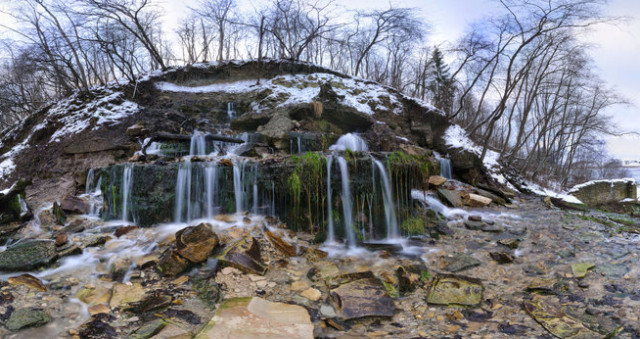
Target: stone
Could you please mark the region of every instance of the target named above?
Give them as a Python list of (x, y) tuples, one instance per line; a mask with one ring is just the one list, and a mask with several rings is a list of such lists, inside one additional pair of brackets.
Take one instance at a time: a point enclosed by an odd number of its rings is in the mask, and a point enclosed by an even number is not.
[(8, 278), (8, 282), (12, 285), (23, 285), (33, 290), (43, 292), (47, 291), (46, 286), (37, 278), (30, 274), (24, 274), (17, 276)]
[(132, 339), (145, 339), (153, 337), (157, 334), (165, 327), (166, 323), (163, 319), (156, 319), (145, 324), (133, 332), (130, 337)]
[(132, 231), (138, 229), (139, 229), (139, 227), (134, 225), (130, 225), (128, 226), (118, 227), (115, 231), (114, 233), (115, 237), (120, 237), (127, 234)]
[(76, 196), (70, 195), (66, 195), (62, 200), (60, 204), (60, 208), (66, 213), (79, 214), (88, 214), (90, 211), (90, 206), (83, 200)]
[(68, 239), (68, 235), (66, 233), (62, 233), (58, 235), (57, 235), (55, 239), (55, 246), (58, 247), (59, 247), (67, 243)]
[(308, 289), (310, 286), (307, 282), (300, 280), (291, 284), (290, 290), (293, 291), (299, 291)]
[(50, 315), (44, 311), (39, 309), (33, 308), (22, 308), (16, 310), (12, 312), (8, 320), (4, 324), (5, 327), (11, 331), (17, 331), (24, 328), (29, 327), (37, 327), (42, 326), (52, 321), (52, 319)]
[(581, 202), (590, 206), (596, 206), (608, 203), (617, 203), (625, 199), (637, 200), (637, 185), (635, 179), (617, 179), (615, 180), (597, 180), (578, 185), (570, 189), (568, 193), (581, 201)]
[(67, 217), (65, 213), (57, 202), (54, 202), (53, 205), (52, 210), (54, 218), (55, 223), (59, 225), (64, 225)]
[(466, 254), (458, 254), (453, 257), (450, 261), (446, 268), (447, 271), (455, 273), (479, 266), (482, 263), (478, 259)]
[(472, 207), (485, 207), (492, 203), (492, 199), (484, 197), (480, 195), (472, 193), (470, 193), (468, 194), (463, 195), (464, 203), (466, 205)]
[(144, 289), (141, 284), (137, 283), (129, 284), (115, 283), (112, 289), (112, 295), (109, 302), (109, 306), (112, 308), (116, 308), (126, 306), (131, 303), (139, 302), (145, 298), (145, 293)]
[(147, 133), (147, 129), (145, 128), (144, 124), (141, 123), (137, 123), (127, 128), (126, 133), (130, 138), (134, 138), (143, 136)]
[(162, 253), (157, 266), (160, 272), (165, 275), (171, 276), (175, 276), (183, 272), (187, 269), (188, 265), (188, 261), (178, 254), (178, 252), (172, 249), (169, 249)]
[(219, 214), (219, 215), (214, 216), (214, 220), (229, 223), (234, 223), (236, 222), (236, 218), (232, 215), (223, 214)]
[(314, 339), (313, 332), (314, 328), (307, 310), (301, 306), (269, 301), (258, 297), (246, 298), (226, 299), (220, 306), (213, 317), (200, 331), (194, 338), (199, 339), (206, 339), (210, 338), (225, 339), (281, 338)]
[(174, 298), (166, 295), (150, 295), (139, 301), (134, 303), (130, 303), (129, 308), (132, 311), (137, 314), (151, 311), (166, 307), (170, 305)]
[(510, 239), (502, 239), (498, 241), (498, 245), (499, 244), (511, 249), (517, 249), (519, 245), (520, 241), (519, 239), (512, 238)]
[(490, 252), (489, 254), (491, 258), (499, 264), (507, 264), (515, 262), (513, 256), (509, 253), (504, 251), (500, 251), (498, 252)]
[(350, 277), (346, 276), (341, 276), (336, 279), (338, 281), (345, 279), (347, 282), (341, 284), (337, 287), (330, 290), (330, 296), (334, 307), (342, 319), (347, 320), (368, 317), (393, 317), (395, 306), (393, 300), (388, 294), (385, 287), (381, 281), (376, 278), (369, 272), (364, 272)]
[(267, 272), (267, 267), (262, 261), (260, 247), (258, 241), (252, 237), (246, 237), (229, 244), (218, 258), (221, 263), (237, 268), (246, 273), (250, 273), (259, 275), (263, 275)]
[(575, 278), (584, 278), (589, 270), (595, 267), (595, 264), (591, 263), (576, 263), (571, 265), (571, 270)]
[(0, 253), (0, 271), (20, 271), (29, 270), (50, 263), (57, 255), (55, 244), (55, 241), (49, 240), (29, 240), (10, 247), (3, 252)]
[(93, 316), (97, 314), (108, 314), (112, 311), (111, 310), (107, 305), (103, 304), (98, 304), (88, 308), (88, 311), (91, 316)]
[(317, 289), (313, 288), (309, 288), (309, 289), (304, 290), (300, 295), (312, 301), (316, 301), (320, 299), (322, 295), (322, 293)]
[(108, 304), (111, 298), (112, 294), (112, 290), (105, 287), (84, 287), (77, 292), (75, 296), (81, 301), (91, 306), (103, 303)]
[[(567, 313), (565, 309), (559, 304), (549, 298), (545, 298), (540, 296), (536, 296), (531, 300), (525, 300), (523, 304), (525, 310), (531, 317), (548, 331), (559, 338), (583, 339), (596, 338), (602, 338), (601, 333), (596, 332), (587, 327), (582, 321)], [(623, 327), (617, 326), (604, 337), (611, 338), (621, 331)]]
[(481, 222), (482, 221), (482, 217), (478, 215), (469, 215), (468, 218), (469, 221), (477, 222)]
[(449, 275), (438, 275), (433, 280), (429, 289), (426, 299), (429, 304), (448, 305), (478, 306), (482, 302), (483, 297), (484, 288), (480, 280), (468, 277)]
[(279, 252), (288, 257), (293, 257), (297, 255), (296, 247), (285, 241), (280, 237), (266, 229), (265, 234), (267, 238), (270, 242)]
[(430, 176), (428, 180), (430, 186), (439, 187), (446, 183), (448, 179), (438, 175), (432, 175), (434, 176)]
[(202, 223), (197, 226), (192, 226), (184, 228), (176, 233), (176, 241), (177, 251), (179, 255), (194, 263), (199, 263), (207, 260), (219, 242), (217, 235), (212, 230), (211, 225), (204, 223)]
[(569, 289), (569, 284), (565, 281), (553, 278), (535, 278), (526, 286), (526, 291), (531, 292), (540, 292), (548, 294), (553, 294), (560, 295), (565, 294)]
[(460, 207), (463, 205), (463, 201), (461, 196), (460, 193), (455, 191), (439, 188), (437, 191), (438, 195), (448, 204), (453, 207)]

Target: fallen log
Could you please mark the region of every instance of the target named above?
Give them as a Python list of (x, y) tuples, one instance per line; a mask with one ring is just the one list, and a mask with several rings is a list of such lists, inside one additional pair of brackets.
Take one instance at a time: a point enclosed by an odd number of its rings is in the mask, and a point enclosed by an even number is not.
[[(190, 135), (175, 134), (163, 132), (158, 132), (156, 136), (152, 138), (152, 141), (157, 141), (161, 140), (170, 141), (188, 141), (192, 140)], [(232, 143), (236, 143), (240, 144), (245, 142), (240, 139), (226, 136), (211, 134), (207, 134), (204, 136), (206, 140), (212, 140)]]

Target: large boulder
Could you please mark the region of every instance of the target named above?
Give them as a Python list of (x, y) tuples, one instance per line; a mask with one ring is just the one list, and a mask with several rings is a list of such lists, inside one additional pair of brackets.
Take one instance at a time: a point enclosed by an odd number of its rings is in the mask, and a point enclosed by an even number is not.
[(176, 233), (176, 239), (177, 253), (181, 256), (193, 263), (199, 263), (207, 260), (220, 240), (212, 230), (211, 225), (204, 223), (202, 223), (197, 226), (192, 226), (184, 228)]
[(78, 197), (74, 196), (65, 196), (62, 200), (60, 204), (61, 209), (65, 212), (69, 213), (82, 214), (86, 214), (90, 212), (90, 208), (88, 204), (83, 200)]
[(5, 271), (29, 270), (50, 263), (57, 255), (55, 244), (55, 241), (51, 240), (28, 240), (8, 248), (8, 249), (0, 253), (0, 270)]
[(459, 276), (449, 275), (438, 275), (432, 282), (426, 299), (429, 304), (448, 305), (453, 305), (476, 306), (482, 302), (484, 289), (482, 283), (477, 279)]
[(364, 272), (355, 274), (341, 276), (333, 280), (340, 284), (335, 288), (331, 289), (330, 293), (332, 302), (342, 318), (346, 320), (367, 317), (393, 317), (395, 306), (393, 301), (387, 292), (383, 283), (369, 272)]
[(31, 327), (37, 327), (42, 326), (48, 323), (52, 320), (51, 316), (44, 311), (39, 309), (33, 308), (21, 308), (11, 313), (9, 319), (4, 323), (5, 327), (11, 331), (17, 331), (24, 328)]
[(615, 180), (597, 180), (578, 185), (569, 190), (569, 194), (575, 197), (585, 204), (593, 206), (610, 203), (616, 203), (625, 200), (633, 201), (637, 200), (637, 185), (635, 179), (617, 179)]
[(25, 188), (32, 183), (28, 180), (20, 180), (11, 186), (11, 188), (3, 192), (0, 192), (0, 225), (5, 225), (15, 221), (24, 221), (31, 217), (31, 214), (23, 199), (25, 194)]

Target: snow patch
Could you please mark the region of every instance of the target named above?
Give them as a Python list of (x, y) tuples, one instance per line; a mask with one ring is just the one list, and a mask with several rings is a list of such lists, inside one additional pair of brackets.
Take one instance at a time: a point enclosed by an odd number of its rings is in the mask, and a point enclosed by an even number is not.
[(538, 195), (544, 196), (548, 196), (560, 199), (568, 203), (577, 204), (584, 204), (579, 199), (567, 193), (570, 192), (555, 192), (549, 189), (544, 188), (536, 184), (530, 182), (526, 182), (525, 188), (529, 190)]
[[(466, 131), (458, 125), (453, 124), (445, 131), (444, 140), (446, 145), (452, 148), (460, 148), (481, 157), (482, 151), (482, 147), (474, 143), (467, 135)], [(498, 161), (500, 157), (500, 153), (487, 149), (483, 162), (484, 165), (488, 170), (491, 176), (499, 182), (503, 184), (508, 185), (506, 178), (500, 173), (500, 167)]]
[(600, 183), (609, 183), (612, 188), (615, 183), (636, 184), (636, 180), (632, 178), (623, 178), (619, 179), (608, 179), (594, 180), (579, 184), (571, 188), (568, 192), (571, 193), (575, 192), (585, 187)]

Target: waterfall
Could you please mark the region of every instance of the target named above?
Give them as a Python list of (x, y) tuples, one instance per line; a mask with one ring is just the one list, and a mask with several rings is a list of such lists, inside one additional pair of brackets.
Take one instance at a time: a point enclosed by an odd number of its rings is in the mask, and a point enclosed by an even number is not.
[(244, 210), (243, 206), (244, 190), (244, 170), (246, 162), (245, 160), (235, 158), (233, 161), (233, 175), (234, 191), (236, 207), (236, 213), (242, 213)]
[(126, 164), (124, 167), (121, 192), (122, 190), (122, 221), (129, 221), (129, 206), (131, 198), (131, 192), (133, 185), (133, 164)]
[(349, 247), (354, 249), (356, 246), (356, 241), (355, 234), (353, 228), (353, 216), (352, 199), (350, 189), (350, 185), (348, 169), (347, 162), (341, 155), (338, 159), (341, 175), (342, 187), (342, 191), (341, 198), (343, 209), (343, 223)]
[(258, 177), (257, 172), (257, 164), (254, 164), (252, 167), (253, 184), (252, 189), (253, 193), (252, 198), (253, 198), (252, 205), (252, 213), (257, 214), (258, 214), (258, 188), (257, 181)]
[(303, 152), (301, 144), (301, 138), (299, 135), (297, 138), (297, 146), (298, 154), (302, 153)]
[(236, 119), (235, 103), (231, 102), (228, 102), (227, 105), (227, 114), (229, 118), (229, 120), (233, 120), (235, 117)]
[(448, 179), (452, 179), (452, 170), (451, 163), (449, 159), (441, 156), (441, 155), (436, 152), (434, 152), (435, 159), (439, 161), (440, 169), (441, 169), (440, 173), (440, 177), (441, 176)]
[(92, 193), (93, 192), (94, 174), (94, 169), (92, 168), (90, 168), (87, 174), (87, 177), (85, 183), (85, 193), (88, 194)]
[(188, 159), (185, 162), (179, 165), (178, 174), (176, 184), (175, 206), (174, 213), (174, 221), (178, 223), (183, 221), (182, 217), (185, 206), (185, 201), (188, 206), (186, 218), (184, 221), (188, 221), (190, 209), (191, 191), (191, 174), (192, 170), (191, 163)]
[(335, 242), (335, 235), (333, 219), (332, 210), (332, 198), (331, 175), (331, 169), (333, 160), (333, 156), (329, 155), (327, 158), (327, 198), (328, 202), (327, 204), (328, 226), (328, 230), (327, 243), (331, 243)]
[(207, 217), (208, 219), (212, 219), (217, 211), (214, 210), (217, 205), (218, 179), (218, 171), (217, 166), (214, 162), (213, 164), (210, 163), (206, 165), (205, 172), (205, 183), (206, 197), (207, 207), (206, 205)]
[(190, 149), (190, 156), (199, 155), (206, 155), (206, 145), (205, 134), (200, 132), (197, 130), (195, 130), (194, 133), (191, 138)]
[[(394, 239), (399, 237), (398, 224), (395, 211), (395, 205), (393, 200), (393, 196), (390, 184), (384, 165), (378, 160), (372, 157), (373, 162), (378, 169), (380, 173), (384, 206), (385, 219), (387, 235), (387, 239)], [(375, 187), (375, 180), (373, 184)]]
[(343, 135), (337, 140), (336, 144), (332, 145), (329, 149), (335, 151), (344, 151), (348, 149), (355, 152), (361, 151), (362, 152), (367, 152), (368, 148), (365, 140), (360, 137), (356, 134), (352, 133), (348, 133)]

